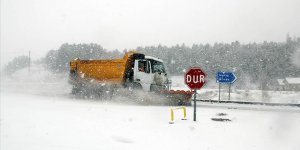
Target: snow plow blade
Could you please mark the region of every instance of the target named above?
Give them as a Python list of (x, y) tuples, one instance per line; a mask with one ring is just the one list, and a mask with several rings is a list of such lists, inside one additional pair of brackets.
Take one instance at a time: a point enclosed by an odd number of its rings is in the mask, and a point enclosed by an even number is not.
[(194, 93), (195, 92), (190, 91), (178, 90), (173, 90), (167, 91), (169, 90), (163, 90), (162, 92), (161, 90), (161, 95), (164, 95), (165, 96), (175, 104), (178, 105), (184, 105), (188, 106), (191, 105), (191, 98)]

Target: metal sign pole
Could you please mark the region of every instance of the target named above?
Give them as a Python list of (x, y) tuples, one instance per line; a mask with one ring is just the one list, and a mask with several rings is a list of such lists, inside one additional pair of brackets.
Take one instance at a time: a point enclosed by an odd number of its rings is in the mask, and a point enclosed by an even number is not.
[(196, 100), (197, 90), (194, 90), (194, 113), (193, 120), (196, 121)]
[(220, 101), (220, 95), (221, 83), (219, 81), (219, 103)]
[(231, 83), (229, 83), (229, 95), (228, 100), (230, 100), (230, 96), (231, 88)]

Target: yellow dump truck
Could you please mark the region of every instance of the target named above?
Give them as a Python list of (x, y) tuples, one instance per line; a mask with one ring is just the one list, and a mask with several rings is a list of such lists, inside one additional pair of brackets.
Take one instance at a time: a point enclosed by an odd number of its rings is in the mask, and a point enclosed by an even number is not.
[(143, 54), (135, 52), (127, 52), (122, 59), (98, 60), (85, 60), (75, 59), (70, 62), (70, 78), (69, 83), (73, 84), (72, 94), (96, 94), (111, 93), (115, 92), (116, 94), (116, 89), (127, 89), (130, 91), (137, 89), (146, 92), (156, 93), (165, 97), (172, 99), (179, 104), (186, 104), (190, 103), (192, 92), (188, 91), (175, 91), (169, 90), (169, 82), (167, 74), (162, 60), (151, 56), (146, 56)]

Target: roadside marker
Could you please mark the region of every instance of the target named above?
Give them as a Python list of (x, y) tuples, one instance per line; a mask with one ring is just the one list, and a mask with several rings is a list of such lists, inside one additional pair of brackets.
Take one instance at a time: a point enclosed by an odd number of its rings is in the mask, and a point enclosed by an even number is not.
[(182, 108), (183, 112), (183, 118), (180, 120), (187, 120), (186, 115), (187, 117), (186, 108), (187, 107), (182, 106), (184, 107), (181, 107), (171, 108), (171, 115), (170, 113), (171, 117), (171, 122), (170, 120), (169, 124), (174, 124), (174, 110), (181, 110)]

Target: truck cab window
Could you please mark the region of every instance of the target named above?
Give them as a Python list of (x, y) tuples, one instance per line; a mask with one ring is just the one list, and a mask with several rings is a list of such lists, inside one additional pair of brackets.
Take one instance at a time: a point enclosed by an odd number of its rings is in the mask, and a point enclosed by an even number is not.
[(147, 64), (147, 61), (143, 60), (140, 60), (138, 63), (138, 71), (148, 73), (150, 73), (150, 68)]
[(152, 71), (152, 73), (157, 73), (155, 72), (161, 73), (165, 73), (165, 69), (163, 63), (158, 61), (152, 60), (151, 59), (151, 63), (152, 67), (151, 65)]

